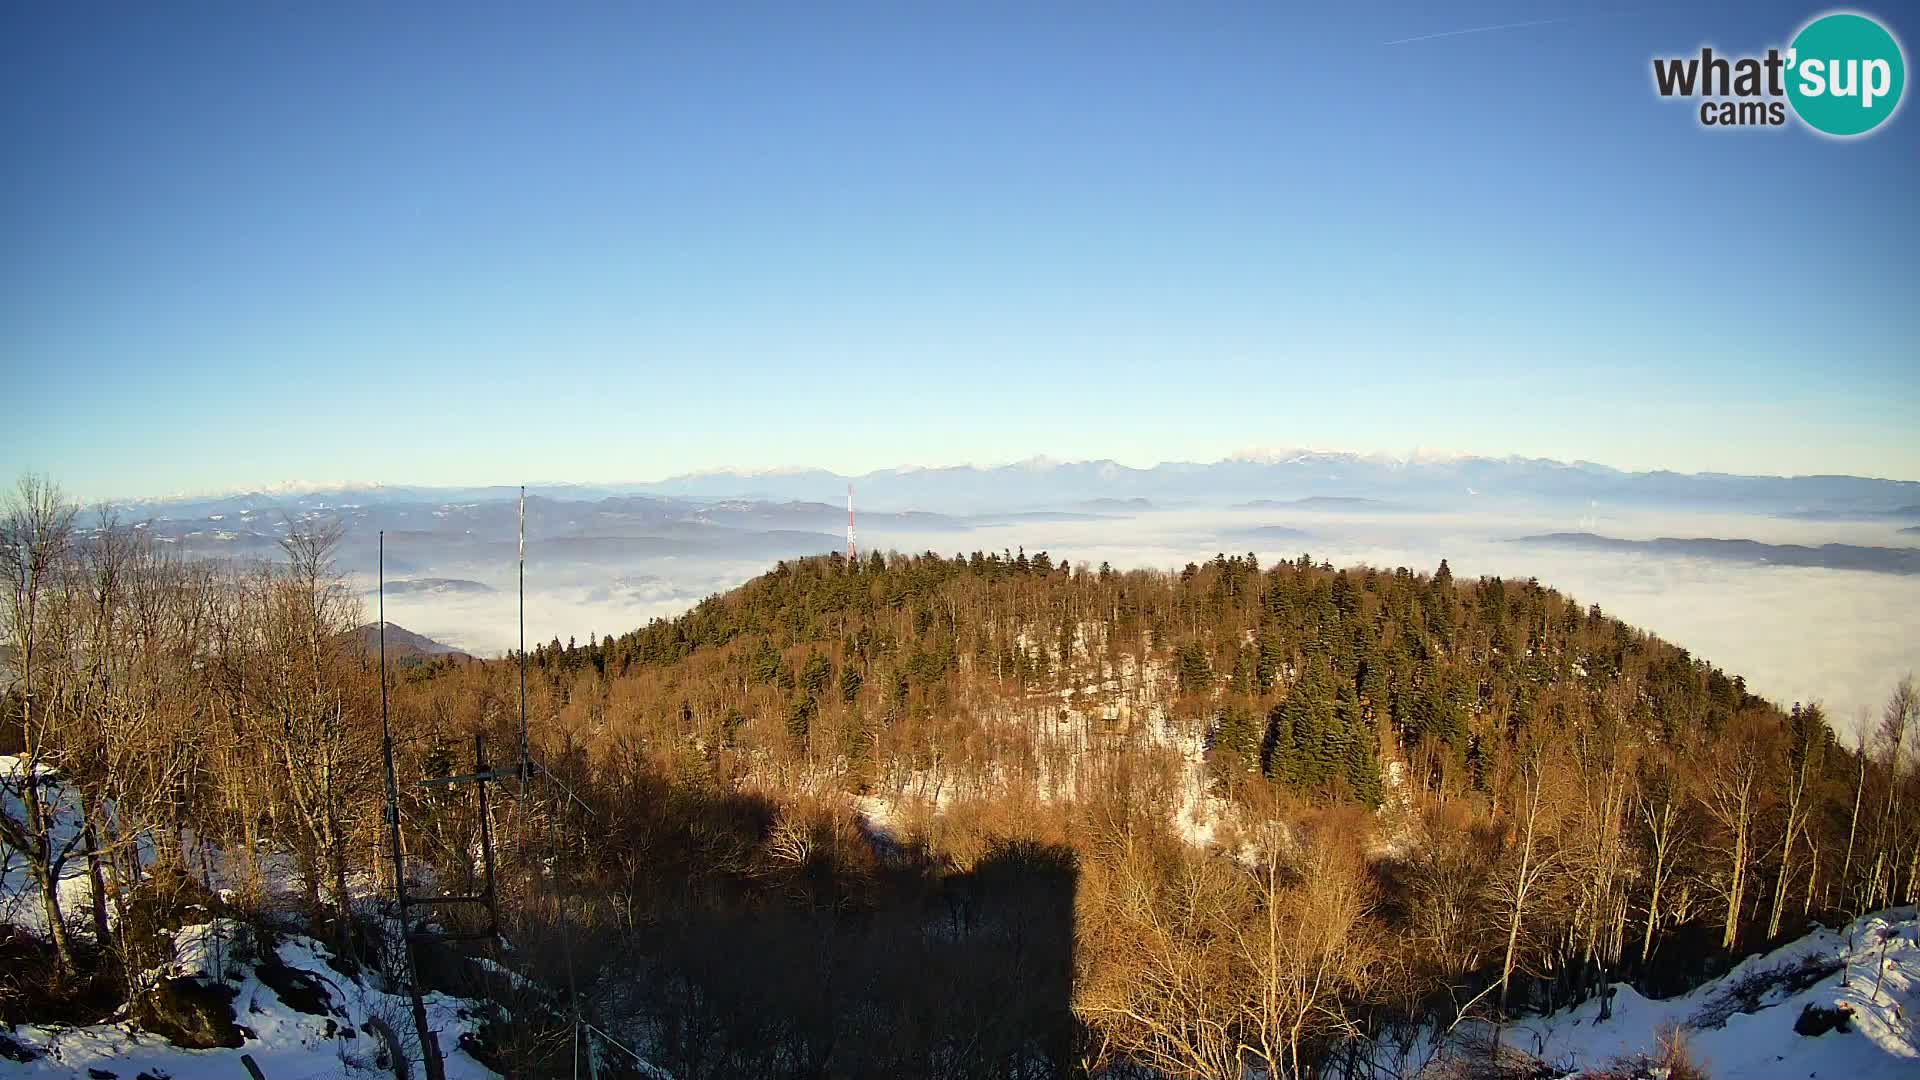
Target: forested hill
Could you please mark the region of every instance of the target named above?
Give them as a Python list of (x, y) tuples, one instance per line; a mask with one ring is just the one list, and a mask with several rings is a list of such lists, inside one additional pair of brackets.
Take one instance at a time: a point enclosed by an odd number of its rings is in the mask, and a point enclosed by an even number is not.
[[(1220, 555), (1174, 573), (1075, 566), (1041, 552), (793, 560), (682, 615), (612, 639), (538, 649), (531, 661), (553, 730), (590, 759), (650, 759), (662, 771), (707, 785), (855, 807), (865, 830), (963, 865), (1001, 837), (1036, 837), (1076, 852), (1082, 869), (1076, 1014), (1126, 1055), (1151, 1061), (1186, 1024), (1236, 1026), (1233, 1015), (1159, 1017), (1156, 986), (1184, 964), (1222, 963), (1258, 983), (1264, 960), (1211, 954), (1267, 906), (1298, 903), (1338, 925), (1310, 931), (1350, 969), (1314, 1005), (1320, 1053), (1355, 1033), (1558, 1006), (1624, 979), (1653, 996), (1682, 990), (1810, 924), (1914, 898), (1920, 852), (1905, 732), (1917, 714), (1910, 685), (1896, 690), (1879, 735), (1843, 746), (1816, 704), (1783, 708), (1748, 693), (1743, 679), (1534, 581), (1456, 580), (1444, 562), (1432, 573)], [(1257, 879), (1251, 907), (1233, 885), (1197, 926), (1191, 874), (1279, 863), (1296, 877)], [(1140, 871), (1114, 822), (1163, 834), (1181, 853)], [(1208, 1075), (1203, 1066), (1160, 1061), (1169, 1074)], [(1229, 994), (1219, 1009), (1254, 1008)], [(1141, 939), (1169, 951), (1142, 957)]]
[(1038, 553), (975, 553), (970, 556), (867, 557), (851, 572), (840, 556), (781, 563), (770, 572), (681, 616), (584, 646), (541, 648), (533, 662), (553, 678), (583, 669), (631, 684), (637, 710), (722, 725), (693, 733), (727, 746), (730, 726), (765, 716), (781, 719), (767, 752), (804, 756), (856, 751), (880, 738), (922, 744), (928, 736), (898, 731), (902, 725), (949, 724), (953, 702), (1102, 685), (1129, 662), (1163, 662), (1171, 679), (1172, 711), (1206, 724), (1212, 761), (1221, 778), (1264, 777), (1316, 798), (1381, 800), (1381, 754), (1407, 759), (1435, 792), (1485, 791), (1520, 746), (1598, 726), (1652, 746), (1715, 735), (1743, 708), (1782, 722), (1782, 713), (1745, 692), (1744, 681), (1533, 581), (1455, 581), (1444, 561), (1435, 574), (1316, 565), (1307, 557), (1265, 568), (1251, 555), (1217, 557), (1175, 573), (1078, 568)]

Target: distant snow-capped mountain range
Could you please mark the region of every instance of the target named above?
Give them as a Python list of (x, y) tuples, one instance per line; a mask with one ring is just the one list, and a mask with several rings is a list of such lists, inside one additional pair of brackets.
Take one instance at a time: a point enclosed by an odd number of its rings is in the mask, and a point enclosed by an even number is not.
[(736, 470), (697, 472), (628, 487), (632, 491), (675, 496), (779, 499), (828, 498), (851, 482), (862, 506), (950, 511), (1052, 506), (1104, 498), (1148, 498), (1165, 505), (1210, 503), (1251, 498), (1346, 496), (1386, 498), (1440, 507), (1480, 498), (1597, 500), (1615, 503), (1678, 504), (1814, 514), (1882, 514), (1920, 503), (1920, 483), (1848, 476), (1757, 476), (1720, 473), (1630, 472), (1586, 461), (1417, 453), (1406, 457), (1323, 450), (1254, 451), (1211, 462), (1168, 462), (1139, 468), (1108, 459), (1069, 462), (1039, 457), (1001, 466), (902, 467), (849, 476), (822, 469), (745, 472)]
[[(1784, 477), (1719, 473), (1633, 472), (1585, 461), (1423, 452), (1403, 456), (1310, 449), (1249, 450), (1214, 462), (1167, 462), (1140, 468), (1108, 459), (1065, 461), (1043, 456), (1003, 465), (907, 466), (850, 475), (819, 468), (727, 469), (693, 472), (644, 483), (530, 483), (528, 494), (571, 502), (644, 495), (700, 500), (838, 501), (850, 483), (862, 509), (978, 513), (1073, 505), (1096, 499), (1149, 499), (1161, 507), (1221, 505), (1245, 500), (1323, 496), (1383, 498), (1438, 509), (1484, 499), (1592, 500), (1612, 504), (1679, 505), (1819, 517), (1896, 516), (1920, 506), (1920, 482), (1833, 475)], [(187, 504), (344, 506), (413, 503), (493, 502), (518, 495), (515, 486), (333, 485), (294, 483), (259, 491), (140, 500), (135, 508)]]

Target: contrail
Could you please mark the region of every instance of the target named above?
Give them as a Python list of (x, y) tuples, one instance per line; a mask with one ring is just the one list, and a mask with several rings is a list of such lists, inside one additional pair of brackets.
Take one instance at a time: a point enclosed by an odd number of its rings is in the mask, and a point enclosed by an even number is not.
[(1554, 24), (1571, 21), (1582, 16), (1561, 17), (1514, 22), (1431, 33), (1384, 42), (1382, 46), (1394, 46), (1448, 37)]

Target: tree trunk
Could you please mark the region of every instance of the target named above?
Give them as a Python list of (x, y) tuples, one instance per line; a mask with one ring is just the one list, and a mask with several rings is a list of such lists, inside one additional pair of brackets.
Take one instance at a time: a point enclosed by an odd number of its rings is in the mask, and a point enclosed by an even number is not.
[(53, 816), (47, 812), (37, 771), (40, 754), (29, 729), (29, 743), (22, 768), (26, 771), (21, 793), (26, 819), (26, 844), (21, 853), (27, 857), (33, 877), (41, 887), (43, 913), (56, 954), (56, 963), (61, 977), (78, 971), (65, 921), (58, 891), (59, 877), (65, 861), (62, 853), (56, 852), (53, 831)]
[(84, 826), (84, 841), (91, 896), (91, 904), (96, 943), (104, 948), (109, 940), (109, 926), (107, 902), (107, 888), (102, 868), (94, 827), (90, 822)]
[(78, 970), (77, 963), (59, 897), (59, 866), (48, 862), (38, 869), (43, 898), (43, 912), (47, 922), (51, 939), (56, 951), (57, 965), (61, 976), (76, 974)]
[(1742, 787), (1739, 795), (1735, 842), (1731, 868), (1732, 874), (1722, 941), (1722, 949), (1731, 952), (1737, 943), (1744, 899), (1750, 825), (1747, 811), (1750, 795), (1750, 785)]
[(1820, 849), (1812, 842), (1812, 831), (1809, 829), (1808, 842), (1810, 853), (1808, 882), (1803, 905), (1803, 916), (1810, 916), (1813, 909), (1817, 886), (1820, 875)]
[(1520, 931), (1531, 881), (1537, 822), (1540, 806), (1542, 781), (1536, 776), (1532, 781), (1533, 788), (1529, 793), (1521, 860), (1508, 920), (1507, 937), (1501, 973), (1498, 1007), (1500, 1016), (1504, 1018), (1507, 1012), (1511, 977), (1517, 951), (1518, 935)]
[(347, 844), (333, 815), (333, 810), (328, 808), (326, 827), (329, 865), (336, 912), (335, 943), (340, 955), (349, 955), (351, 951), (351, 905), (346, 878)]
[[(1659, 919), (1658, 912), (1665, 880), (1675, 814), (1673, 803), (1670, 796), (1660, 816), (1659, 824), (1654, 828), (1654, 847), (1655, 855), (1646, 926), (1639, 958), (1642, 965), (1648, 960)], [(1652, 824), (1651, 814), (1648, 822)]]
[[(1840, 881), (1842, 889), (1846, 889), (1850, 880), (1851, 866), (1855, 848), (1867, 768), (1867, 758), (1864, 735), (1862, 737), (1859, 752), (1859, 764), (1856, 793), (1850, 818), (1848, 841)], [(1848, 898), (1843, 896), (1843, 902)]]

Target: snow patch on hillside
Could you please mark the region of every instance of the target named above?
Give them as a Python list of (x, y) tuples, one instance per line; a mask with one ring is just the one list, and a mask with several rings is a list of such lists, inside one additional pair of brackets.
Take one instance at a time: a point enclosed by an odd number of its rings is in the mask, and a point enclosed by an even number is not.
[[(124, 1006), (111, 1022), (87, 1025), (25, 1023), (0, 1034), (0, 1078), (99, 1076), (161, 1080), (227, 1079), (246, 1075), (239, 1058), (249, 1054), (271, 1080), (394, 1075), (379, 1063), (385, 1048), (375, 1030), (382, 1023), (408, 1040), (412, 1027), (405, 990), (370, 970), (337, 961), (318, 940), (289, 932), (269, 947), (250, 926), (230, 918), (217, 918), (173, 931), (171, 960), (145, 974), (145, 986), (174, 978), (231, 988), (233, 1017), (245, 1040), (238, 1048), (187, 1049), (138, 1026)], [(77, 938), (91, 938), (91, 892), (77, 792), (44, 762), (32, 771), (41, 803), (52, 816), (51, 838), (56, 850), (69, 851), (56, 880), (63, 918)], [(449, 1080), (486, 1080), (497, 1075), (459, 1048), (462, 1038), (479, 1034), (478, 1003), (437, 993), (424, 995), (431, 1029), (438, 1031)], [(253, 860), (235, 858), (234, 853), (189, 841), (210, 887), (229, 900), (239, 880), (257, 875), (270, 894), (291, 893), (297, 888), (288, 858), (276, 853), (258, 853)], [(47, 924), (41, 890), (20, 854), (0, 847), (0, 923), (45, 936)], [(0, 756), (0, 798), (16, 820), (23, 820), (28, 770), (20, 756)], [(294, 972), (293, 978), (319, 991), (303, 1009), (284, 1001), (260, 976), (263, 967)], [(373, 890), (372, 879), (356, 874), (348, 884), (356, 897), (366, 898)], [(152, 864), (156, 853), (149, 838), (141, 837), (140, 862)], [(266, 946), (275, 950), (269, 963), (257, 953)]]
[(1414, 792), (1407, 766), (1400, 760), (1388, 760), (1383, 776), (1384, 798), (1375, 815), (1378, 826), (1367, 854), (1374, 859), (1403, 859), (1418, 847), (1420, 842), (1420, 826), (1414, 802)]
[(1167, 768), (1170, 823), (1176, 834), (1199, 848), (1218, 844), (1231, 811), (1228, 801), (1215, 794), (1206, 759), (1208, 736), (1204, 727), (1180, 722), (1166, 710), (1172, 678), (1168, 663), (1149, 654), (1144, 661), (1125, 652), (1107, 663), (1104, 644), (1089, 624), (1081, 624), (1063, 650), (1054, 636), (1019, 632), (1014, 647), (1030, 654), (1044, 654), (1067, 685), (1047, 690), (1033, 689), (1017, 702), (995, 701), (981, 707), (982, 724), (996, 745), (993, 764), (977, 775), (964, 775), (944, 762), (913, 769), (898, 768), (877, 782), (872, 792), (849, 796), (853, 808), (876, 839), (903, 842), (912, 822), (940, 814), (959, 800), (1025, 791), (1042, 804), (1070, 803), (1089, 796), (1099, 785), (1098, 756), (1109, 746), (1135, 739), (1154, 751)]
[[(1727, 974), (1686, 994), (1663, 1000), (1646, 999), (1624, 984), (1614, 987), (1611, 1018), (1600, 1020), (1598, 998), (1550, 1015), (1511, 1022), (1500, 1032), (1503, 1045), (1540, 1060), (1557, 1076), (1576, 1076), (1622, 1059), (1657, 1058), (1663, 1033), (1678, 1030), (1692, 1059), (1715, 1080), (1761, 1080), (1783, 1076), (1858, 1080), (1910, 1080), (1920, 1074), (1920, 911), (1906, 906), (1868, 915), (1839, 930), (1819, 929), (1765, 955), (1748, 958)], [(1435, 1075), (1447, 1061), (1485, 1057), (1491, 1033), (1486, 1026), (1462, 1025), (1454, 1040), (1421, 1072), (1401, 1075)], [(1845, 1016), (1845, 1027), (1807, 1035), (1795, 1030), (1803, 1018)]]
[[(275, 947), (275, 959), (318, 993), (298, 1008), (261, 980), (260, 965), (246, 960), (250, 930), (232, 919), (216, 919), (209, 923), (183, 927), (175, 936), (175, 961), (154, 973), (155, 977), (185, 977), (226, 986), (234, 991), (232, 1007), (245, 1042), (237, 1048), (185, 1049), (128, 1021), (82, 1026), (21, 1024), (11, 1032), (13, 1054), (0, 1057), (0, 1078), (103, 1076), (169, 1078), (173, 1080), (229, 1080), (247, 1075), (240, 1058), (249, 1055), (270, 1080), (393, 1076), (392, 1067), (380, 1065), (383, 1047), (375, 1029), (382, 1024), (404, 1035), (411, 1028), (406, 997), (377, 986), (372, 974), (348, 975), (321, 943), (303, 936), (286, 936)], [(436, 1031), (449, 1080), (494, 1080), (497, 1075), (460, 1048), (463, 1038), (478, 1035), (479, 1017), (471, 1002), (437, 993), (425, 995), (430, 1028)]]
[[(51, 843), (55, 851), (70, 853), (58, 871), (56, 889), (63, 914), (69, 917), (88, 911), (93, 894), (83, 848), (82, 823), (77, 794), (59, 779), (57, 773), (42, 762), (34, 766), (31, 774), (43, 805), (52, 816)], [(20, 926), (44, 935), (48, 928), (42, 894), (25, 856), (6, 845), (0, 845), (0, 922)], [(17, 822), (26, 822), (25, 804), (28, 770), (22, 756), (0, 754), (0, 807)]]
[(1226, 801), (1214, 794), (1206, 760), (1207, 740), (1204, 731), (1184, 730), (1160, 708), (1155, 707), (1148, 732), (1151, 742), (1177, 755), (1178, 800), (1174, 821), (1175, 832), (1188, 844), (1203, 848), (1212, 846), (1228, 809)]

